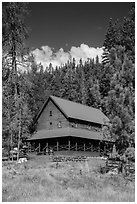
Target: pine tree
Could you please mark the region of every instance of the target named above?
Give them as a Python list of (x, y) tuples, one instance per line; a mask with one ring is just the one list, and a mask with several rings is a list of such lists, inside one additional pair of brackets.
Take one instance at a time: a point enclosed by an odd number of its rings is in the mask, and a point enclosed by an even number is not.
[[(112, 124), (111, 131), (111, 135), (115, 138), (119, 145), (119, 149), (122, 149), (127, 148), (131, 139), (134, 140), (132, 136), (134, 135), (134, 82), (134, 65), (128, 56), (124, 53), (120, 46), (119, 48), (121, 48), (114, 51), (117, 53), (117, 59), (114, 60), (113, 67), (114, 72), (111, 77), (110, 86), (110, 91), (108, 92), (108, 96), (105, 97), (104, 100), (106, 106), (106, 110), (108, 115), (111, 120)], [(122, 53), (119, 52), (121, 51)]]
[(124, 48), (125, 46), (125, 51), (126, 51), (133, 61), (135, 61), (134, 54), (135, 56), (135, 5), (133, 2), (131, 5), (131, 8), (128, 16), (124, 18), (121, 28), (121, 31), (120, 36), (121, 44)]
[(129, 54), (128, 55), (135, 63), (135, 4), (133, 3), (131, 3), (131, 8), (129, 12), (129, 15), (122, 20), (124, 21), (120, 23), (119, 21), (114, 22), (113, 23), (111, 18), (110, 20), (107, 32), (106, 33), (104, 42), (103, 46), (109, 51), (113, 48), (115, 48), (120, 45), (125, 48), (125, 52)]
[[(10, 60), (10, 65), (7, 65), (10, 72), (7, 79), (5, 84), (3, 86), (3, 95), (5, 98), (5, 102), (6, 100), (9, 105), (7, 106), (8, 115), (8, 119), (10, 123), (9, 126), (9, 131), (11, 138), (11, 143), (13, 143), (13, 140), (16, 140), (16, 135), (14, 127), (14, 123), (16, 116), (17, 112), (19, 111), (21, 94), (20, 91), (20, 84), (18, 71), (17, 66), (17, 62), (19, 57), (22, 57), (24, 50), (24, 44), (23, 40), (25, 40), (27, 36), (27, 32), (26, 27), (24, 23), (25, 16), (27, 11), (26, 7), (26, 3), (12, 2), (7, 2), (9, 3), (4, 2), (3, 4), (2, 23), (3, 30), (2, 35), (3, 57), (7, 56)], [(21, 132), (19, 128), (18, 130), (18, 134), (17, 139), (19, 145)], [(21, 122), (21, 117), (18, 117), (18, 120), (16, 120), (16, 124), (20, 126)], [(3, 66), (3, 73), (5, 70), (5, 66)], [(9, 104), (9, 103), (10, 98), (11, 99), (11, 103)], [(3, 105), (5, 105), (4, 102)]]
[(107, 49), (108, 49), (108, 51), (113, 47), (115, 47), (116, 43), (116, 36), (118, 35), (117, 31), (117, 27), (112, 21), (112, 17), (109, 22), (109, 24), (107, 32), (105, 36), (105, 38), (103, 46)]
[(60, 69), (61, 74), (59, 75), (61, 76), (60, 79), (61, 84), (60, 85), (60, 96), (66, 99), (73, 101), (77, 101), (77, 80), (76, 82), (77, 78), (76, 76), (75, 63), (73, 58), (73, 62), (67, 61), (69, 62), (65, 64), (65, 66)]
[(86, 91), (85, 76), (84, 67), (82, 61), (82, 59), (80, 59), (79, 66), (80, 71), (81, 75), (80, 79), (81, 83), (81, 87), (80, 89), (81, 95), (81, 101), (83, 105), (86, 105)]
[(135, 137), (134, 139), (135, 133), (134, 127), (135, 117), (135, 85), (135, 10), (135, 6), (132, 2), (132, 6), (128, 17), (124, 18), (123, 22), (119, 23), (111, 23), (108, 29), (105, 39), (104, 44), (105, 48), (107, 48), (109, 52), (109, 58), (110, 62), (108, 66), (110, 68), (111, 72), (108, 78), (110, 82), (104, 86), (101, 85), (101, 93), (107, 88), (104, 87), (109, 87), (102, 101), (106, 113), (111, 120), (112, 125), (110, 133), (115, 140), (116, 138), (118, 150), (122, 151), (130, 145), (131, 139), (134, 144)]

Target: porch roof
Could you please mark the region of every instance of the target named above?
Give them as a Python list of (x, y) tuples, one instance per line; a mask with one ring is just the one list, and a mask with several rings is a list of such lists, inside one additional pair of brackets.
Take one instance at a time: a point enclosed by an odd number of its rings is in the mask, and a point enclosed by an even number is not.
[(89, 139), (99, 140), (108, 141), (107, 139), (103, 138), (103, 133), (101, 132), (97, 132), (89, 130), (84, 129), (80, 129), (67, 127), (68, 128), (62, 128), (47, 130), (41, 130), (32, 135), (32, 137), (27, 140), (30, 141), (44, 139), (60, 137), (64, 137), (68, 136), (79, 137)]

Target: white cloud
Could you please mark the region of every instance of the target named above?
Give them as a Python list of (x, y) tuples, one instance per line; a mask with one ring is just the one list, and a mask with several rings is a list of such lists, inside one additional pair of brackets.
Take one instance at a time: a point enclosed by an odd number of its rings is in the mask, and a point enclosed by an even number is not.
[(81, 57), (83, 61), (85, 61), (89, 58), (93, 59), (93, 58), (95, 59), (97, 55), (98, 55), (100, 62), (101, 60), (101, 56), (103, 52), (103, 50), (102, 48), (98, 48), (90, 47), (89, 46), (85, 44), (82, 44), (78, 47), (72, 46), (69, 52), (65, 52), (63, 48), (61, 48), (56, 52), (51, 48), (48, 46), (42, 46), (41, 49), (38, 49), (38, 48), (32, 51), (33, 54), (37, 63), (41, 63), (42, 64), (44, 68), (48, 66), (51, 62), (53, 67), (60, 66), (64, 64), (69, 60), (71, 60), (74, 58), (76, 59), (76, 63), (79, 63), (79, 59), (80, 61)]
[(66, 63), (70, 58), (70, 54), (66, 52), (64, 52), (63, 48), (60, 48), (58, 52), (55, 53), (55, 58), (52, 59), (56, 59), (60, 64), (61, 65)]
[(72, 47), (70, 51), (71, 56), (75, 58), (76, 58), (76, 62), (78, 63), (81, 57), (83, 60), (84, 61), (85, 61), (89, 58), (93, 59), (93, 58), (95, 59), (97, 55), (98, 55), (100, 62), (101, 60), (101, 56), (103, 52), (103, 49), (102, 48), (98, 48), (90, 47), (89, 46), (85, 44), (81, 44), (80, 47)]

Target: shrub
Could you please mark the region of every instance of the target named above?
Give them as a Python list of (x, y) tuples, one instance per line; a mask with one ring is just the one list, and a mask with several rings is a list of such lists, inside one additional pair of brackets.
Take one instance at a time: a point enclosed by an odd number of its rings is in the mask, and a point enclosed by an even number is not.
[(125, 154), (126, 158), (130, 161), (133, 161), (134, 163), (135, 159), (135, 148), (133, 147), (128, 147), (125, 152)]

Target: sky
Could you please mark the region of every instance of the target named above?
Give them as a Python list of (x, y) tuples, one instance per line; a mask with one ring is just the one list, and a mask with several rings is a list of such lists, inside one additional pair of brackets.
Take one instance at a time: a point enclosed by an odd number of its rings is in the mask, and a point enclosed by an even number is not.
[(107, 29), (110, 17), (114, 20), (114, 21), (118, 19), (121, 21), (126, 16), (127, 16), (130, 9), (130, 3), (126, 2), (61, 2), (30, 2), (29, 5), (30, 14), (27, 18), (27, 24), (29, 27), (29, 38), (27, 42), (35, 57), (36, 62), (46, 66), (51, 62), (54, 66), (63, 64), (71, 58), (75, 57), (77, 63), (81, 57), (84, 61), (88, 58), (95, 58), (97, 54), (101, 60), (103, 42)]

